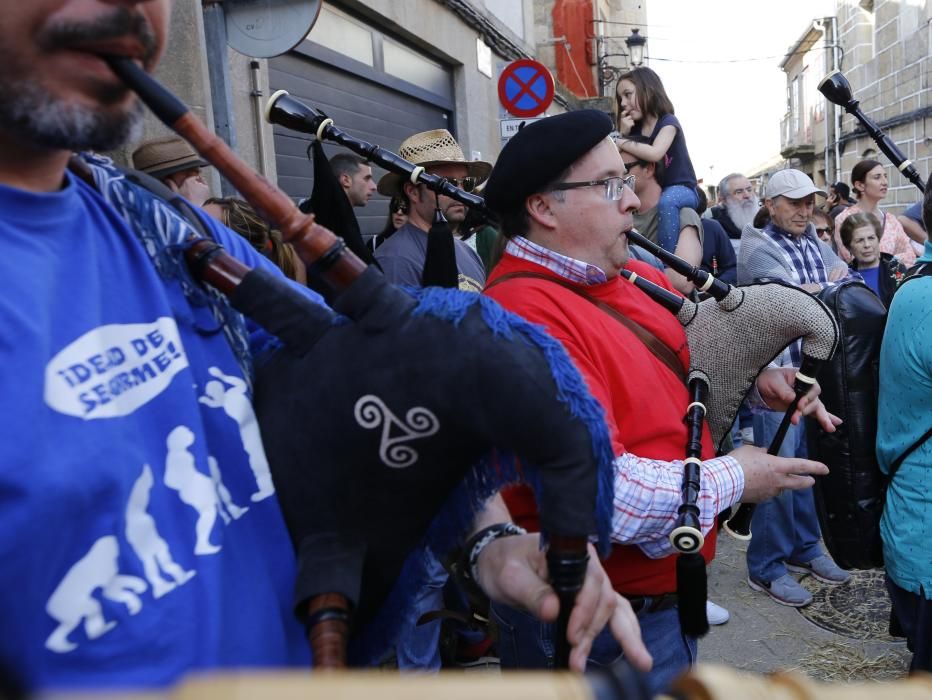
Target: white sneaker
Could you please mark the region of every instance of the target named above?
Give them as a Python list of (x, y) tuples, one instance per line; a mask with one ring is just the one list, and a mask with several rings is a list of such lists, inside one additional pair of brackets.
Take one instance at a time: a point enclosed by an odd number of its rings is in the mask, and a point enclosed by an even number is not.
[(710, 625), (721, 625), (726, 623), (730, 618), (730, 613), (724, 608), (707, 599), (706, 606), (706, 610), (708, 621)]

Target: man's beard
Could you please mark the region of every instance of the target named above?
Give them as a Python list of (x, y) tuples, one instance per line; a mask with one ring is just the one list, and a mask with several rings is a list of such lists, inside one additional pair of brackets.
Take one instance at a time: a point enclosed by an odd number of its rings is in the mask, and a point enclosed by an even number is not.
[[(84, 106), (65, 102), (45, 88), (19, 56), (0, 45), (0, 65), (5, 66), (0, 81), (0, 128), (20, 136), (32, 144), (50, 149), (71, 150), (110, 150), (141, 136), (143, 107), (138, 101), (128, 110), (115, 106), (126, 97), (127, 87), (115, 86), (101, 91), (94, 99), (98, 104)], [(144, 61), (151, 62), (157, 53), (158, 45), (154, 34), (143, 16), (126, 8), (118, 7), (109, 14), (88, 23), (62, 23), (48, 27), (36, 38), (41, 51), (52, 51), (83, 42), (98, 42), (121, 37), (134, 37), (144, 49)]]
[(65, 104), (48, 93), (40, 85), (23, 81), (0, 81), (0, 125), (21, 136), (27, 141), (46, 148), (60, 150), (88, 150), (105, 151), (114, 149), (125, 143), (137, 140), (141, 137), (143, 108), (137, 100), (131, 109), (112, 113), (100, 108)]
[(754, 199), (744, 200), (735, 200), (731, 198), (726, 198), (725, 206), (727, 214), (739, 231), (744, 229), (745, 226), (752, 225), (755, 216), (760, 208)]

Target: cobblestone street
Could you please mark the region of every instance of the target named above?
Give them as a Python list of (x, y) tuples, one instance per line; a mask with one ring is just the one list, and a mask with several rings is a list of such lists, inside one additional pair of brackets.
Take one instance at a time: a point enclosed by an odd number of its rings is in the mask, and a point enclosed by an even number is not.
[(781, 669), (804, 673), (812, 678), (827, 681), (889, 680), (905, 676), (910, 655), (904, 642), (889, 637), (887, 630), (889, 608), (881, 570), (854, 571), (852, 581), (841, 587), (829, 587), (806, 575), (798, 580), (813, 593), (814, 603), (800, 610), (778, 604), (762, 593), (752, 591), (746, 583), (745, 544), (722, 533), (709, 580), (710, 599), (726, 607), (732, 617), (725, 625), (714, 627), (699, 645), (699, 661), (721, 663), (737, 668), (760, 673)]

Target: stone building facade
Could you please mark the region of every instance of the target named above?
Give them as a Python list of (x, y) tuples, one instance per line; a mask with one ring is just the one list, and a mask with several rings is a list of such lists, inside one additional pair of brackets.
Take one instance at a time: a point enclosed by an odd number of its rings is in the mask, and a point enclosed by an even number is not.
[[(843, 70), (864, 113), (881, 127), (925, 178), (932, 167), (932, 108), (929, 103), (932, 92), (932, 66), (929, 23), (932, 19), (932, 2), (926, 0), (838, 0), (837, 16), (841, 43), (845, 50)], [(885, 204), (897, 212), (920, 197), (917, 188), (899, 174), (883, 155), (854, 117), (844, 114), (839, 140), (842, 180), (849, 182), (851, 169), (863, 157), (871, 157), (887, 165), (890, 187)]]
[(894, 168), (855, 118), (827, 101), (816, 89), (822, 78), (837, 67), (846, 76), (863, 113), (882, 128), (925, 178), (932, 166), (932, 108), (929, 100), (932, 89), (932, 66), (929, 24), (932, 20), (932, 3), (927, 0), (836, 0), (836, 16), (815, 20), (792, 46), (780, 66), (787, 73), (787, 112), (781, 123), (781, 156), (785, 159), (771, 168), (797, 167), (810, 174), (818, 185), (841, 180), (850, 184), (851, 168), (860, 160), (871, 157), (887, 165), (890, 188), (883, 207), (895, 214), (919, 198), (919, 191)]

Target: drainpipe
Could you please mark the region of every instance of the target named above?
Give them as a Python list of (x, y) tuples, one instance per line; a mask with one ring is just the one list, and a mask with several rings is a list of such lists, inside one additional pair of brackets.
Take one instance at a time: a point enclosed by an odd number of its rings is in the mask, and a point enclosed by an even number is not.
[[(830, 165), (831, 138), (833, 129), (829, 125), (834, 123), (834, 110), (830, 115), (826, 109), (823, 119), (825, 142), (823, 150), (823, 166), (825, 174), (826, 185), (835, 181), (834, 175)], [(828, 25), (827, 18), (814, 20), (812, 25), (815, 30), (821, 32), (823, 36), (823, 43), (826, 53), (834, 43), (831, 39)], [(827, 54), (824, 54), (823, 63), (824, 68), (828, 67), (829, 60)], [(828, 99), (823, 98), (828, 105)], [(833, 47), (832, 51), (834, 55)]]
[(251, 77), (251, 95), (253, 103), (254, 118), (256, 131), (256, 138), (258, 162), (258, 170), (263, 176), (267, 175), (266, 162), (266, 150), (264, 120), (263, 94), (260, 81), (260, 64), (258, 60), (251, 60), (249, 66)]
[[(837, 105), (833, 105), (835, 133), (834, 149), (835, 181), (840, 180), (841, 164), (840, 145), (842, 118), (841, 108)], [(833, 16), (830, 18), (833, 41), (832, 42), (832, 63), (833, 70), (840, 70), (840, 62), (838, 57), (839, 45), (839, 41), (837, 25), (837, 17)]]
[[(210, 91), (214, 118), (214, 132), (236, 152), (237, 146), (233, 110), (233, 103), (227, 56), (227, 40), (224, 10), (221, 0), (202, 0)], [(236, 196), (236, 189), (221, 175), (221, 190), (223, 197)]]

